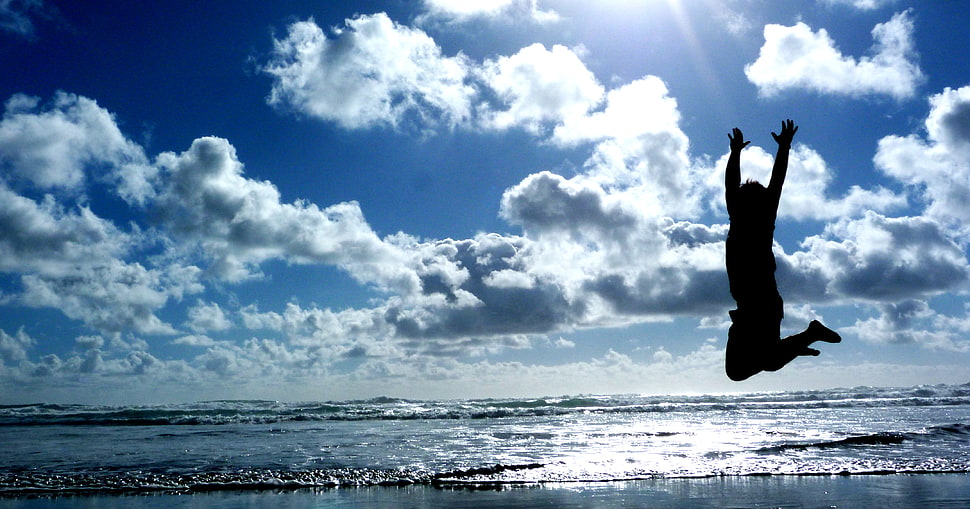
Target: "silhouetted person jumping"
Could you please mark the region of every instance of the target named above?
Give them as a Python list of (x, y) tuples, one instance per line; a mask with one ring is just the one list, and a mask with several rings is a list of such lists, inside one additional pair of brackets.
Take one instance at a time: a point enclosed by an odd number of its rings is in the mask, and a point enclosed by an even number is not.
[(742, 185), (740, 174), (740, 153), (751, 141), (744, 141), (742, 131), (735, 127), (729, 136), (730, 150), (725, 179), (727, 209), (730, 217), (730, 227), (726, 245), (726, 264), (731, 294), (737, 303), (737, 309), (730, 311), (732, 325), (729, 330), (726, 354), (726, 374), (734, 381), (744, 380), (762, 371), (777, 371), (798, 356), (817, 356), (820, 352), (808, 346), (817, 341), (836, 343), (842, 341), (838, 334), (814, 319), (804, 332), (780, 339), (780, 325), (784, 315), (782, 299), (778, 291), (775, 276), (776, 265), (772, 250), (774, 226), (781, 193), (787, 170), (790, 146), (797, 128), (792, 120), (785, 120), (780, 134), (771, 133), (778, 147), (768, 188), (750, 179)]

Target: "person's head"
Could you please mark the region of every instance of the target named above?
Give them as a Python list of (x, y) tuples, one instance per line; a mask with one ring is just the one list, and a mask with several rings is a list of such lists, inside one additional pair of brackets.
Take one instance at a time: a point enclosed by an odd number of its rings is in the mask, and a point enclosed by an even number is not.
[(737, 212), (744, 216), (750, 213), (759, 213), (761, 208), (759, 205), (763, 204), (767, 198), (767, 190), (762, 184), (757, 181), (749, 179), (739, 187), (737, 195)]

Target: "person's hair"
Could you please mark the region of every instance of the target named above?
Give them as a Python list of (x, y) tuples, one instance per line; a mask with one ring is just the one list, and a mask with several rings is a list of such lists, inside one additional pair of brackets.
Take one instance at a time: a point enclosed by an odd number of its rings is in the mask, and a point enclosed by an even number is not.
[(761, 207), (758, 206), (767, 198), (767, 189), (760, 183), (752, 179), (748, 179), (738, 188), (736, 211), (740, 216), (747, 216), (761, 213)]

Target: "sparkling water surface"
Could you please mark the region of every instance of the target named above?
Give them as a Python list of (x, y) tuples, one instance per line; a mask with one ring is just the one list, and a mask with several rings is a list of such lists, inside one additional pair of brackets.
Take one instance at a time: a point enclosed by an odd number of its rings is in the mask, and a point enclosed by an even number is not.
[(860, 474), (903, 472), (970, 472), (970, 385), (941, 385), (897, 389), (865, 388), (736, 395), (674, 396), (594, 396), (515, 400), (412, 401), (382, 398), (367, 401), (292, 403), (265, 401), (221, 401), (159, 406), (101, 407), (74, 405), (23, 405), (0, 407), (0, 441), (6, 452), (0, 456), (0, 493), (11, 495), (40, 492), (252, 489), (414, 483), (541, 483), (714, 476)]

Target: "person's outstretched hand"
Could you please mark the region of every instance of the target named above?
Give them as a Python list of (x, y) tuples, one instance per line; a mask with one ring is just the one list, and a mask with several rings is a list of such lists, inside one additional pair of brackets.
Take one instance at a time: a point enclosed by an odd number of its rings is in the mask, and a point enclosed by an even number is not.
[(751, 141), (744, 141), (743, 134), (741, 130), (737, 128), (733, 128), (732, 133), (734, 134), (729, 133), (728, 135), (730, 142), (730, 150), (733, 152), (738, 152), (747, 146)]
[(773, 132), (771, 133), (774, 139), (778, 144), (780, 146), (785, 146), (790, 147), (794, 136), (798, 129), (798, 128), (790, 118), (782, 122), (781, 134), (777, 134)]

